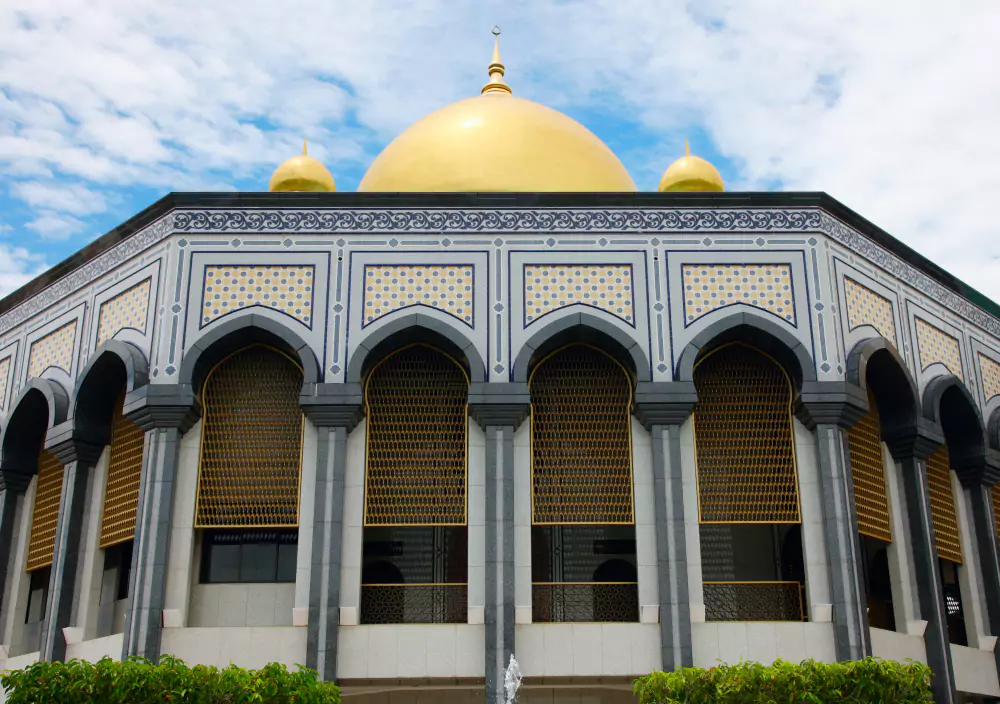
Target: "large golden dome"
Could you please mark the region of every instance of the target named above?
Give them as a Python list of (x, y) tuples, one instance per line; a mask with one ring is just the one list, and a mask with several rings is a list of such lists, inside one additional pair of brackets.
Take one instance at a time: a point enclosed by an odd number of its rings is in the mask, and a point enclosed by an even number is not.
[(302, 154), (292, 157), (278, 166), (270, 178), (268, 190), (272, 192), (288, 192), (292, 191), (315, 192), (332, 192), (336, 190), (334, 179), (328, 169), (318, 160), (307, 154), (307, 145), (304, 139)]
[(359, 185), (358, 191), (394, 192), (555, 191), (636, 191), (635, 184), (620, 160), (598, 137), (572, 118), (540, 104), (513, 96), (503, 78), (504, 71), (496, 44), (490, 70), (491, 79), (479, 96), (458, 101), (434, 112), (411, 126), (390, 143), (374, 161)]

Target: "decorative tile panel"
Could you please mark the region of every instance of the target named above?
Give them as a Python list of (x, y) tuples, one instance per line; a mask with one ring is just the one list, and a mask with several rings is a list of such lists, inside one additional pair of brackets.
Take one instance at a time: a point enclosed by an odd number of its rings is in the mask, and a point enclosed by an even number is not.
[(418, 305), (429, 306), (453, 316), (470, 327), (474, 325), (473, 303), (474, 267), (468, 264), (460, 265), (364, 265), (365, 284), (362, 328), (387, 315), (401, 309)]
[(744, 304), (772, 313), (792, 325), (797, 326), (792, 281), (791, 266), (787, 264), (686, 264), (682, 266), (684, 296), (685, 326), (714, 311), (731, 305)]
[(848, 324), (851, 331), (861, 326), (868, 325), (876, 329), (882, 336), (898, 347), (893, 311), (893, 305), (891, 301), (850, 278), (845, 276), (845, 287)]
[(311, 328), (315, 267), (311, 265), (291, 266), (269, 266), (211, 265), (205, 267), (202, 316), (200, 326), (203, 327), (228, 314), (243, 309), (256, 306), (268, 308), (287, 315)]
[(37, 377), (49, 367), (56, 367), (69, 374), (71, 369), (74, 354), (77, 320), (73, 320), (43, 337), (32, 342), (29, 351), (27, 370), (27, 378)]
[(524, 264), (524, 323), (526, 327), (548, 313), (570, 305), (581, 304), (605, 311), (634, 327), (635, 323), (633, 296), (632, 266), (628, 264), (617, 265), (599, 264)]
[(924, 370), (934, 363), (941, 363), (951, 372), (964, 381), (963, 368), (961, 360), (960, 346), (958, 340), (928, 323), (920, 318), (915, 318), (918, 348), (921, 369)]
[(9, 385), (10, 374), (13, 357), (9, 356), (0, 361), (0, 408), (4, 407), (6, 403), (7, 392)]
[(105, 341), (111, 339), (120, 331), (127, 328), (134, 329), (145, 335), (151, 280), (147, 279), (118, 294), (101, 304), (100, 308), (97, 335), (98, 346)]
[(982, 354), (978, 354), (984, 401), (987, 402), (994, 397), (1000, 395), (1000, 363)]

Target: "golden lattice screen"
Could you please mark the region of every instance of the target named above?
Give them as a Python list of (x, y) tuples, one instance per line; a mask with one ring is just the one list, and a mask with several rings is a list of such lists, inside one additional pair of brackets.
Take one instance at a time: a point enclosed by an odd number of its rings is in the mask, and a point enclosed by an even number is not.
[(704, 523), (797, 523), (801, 521), (798, 495), (791, 409), (791, 385), (781, 367), (769, 357), (746, 345), (735, 343), (720, 348), (701, 360), (695, 368), (694, 378), (699, 400), (693, 412), (696, 444), (700, 520)]
[(303, 417), (299, 403), (303, 380), (302, 370), (284, 354), (263, 345), (253, 345), (227, 358), (210, 372), (205, 382), (203, 394), (204, 415), (195, 527), (295, 527), (298, 522), (298, 513)]
[(926, 463), (934, 536), (939, 557), (959, 564), (963, 562), (953, 487), (950, 474), (950, 460), (947, 444), (943, 444), (929, 457)]
[(31, 571), (50, 566), (53, 560), (63, 480), (63, 466), (55, 456), (46, 450), (39, 452), (38, 465), (38, 472), (28, 551), (26, 570)]
[(464, 525), (466, 521), (468, 380), (463, 369), (447, 355), (426, 345), (416, 344), (401, 349), (384, 360), (369, 373), (365, 391), (367, 447), (365, 505), (365, 524), (371, 526), (414, 525)]
[(631, 380), (620, 364), (599, 350), (579, 343), (557, 351), (538, 365), (530, 380), (533, 505), (533, 524), (630, 524), (634, 522), (633, 507), (630, 426)]
[(1000, 482), (999, 484), (994, 485), (991, 490), (995, 521), (998, 537), (1000, 537)]
[(109, 468), (104, 500), (100, 541), (101, 549), (134, 538), (144, 443), (144, 433), (124, 415), (123, 409), (125, 394), (123, 390), (114, 408), (109, 453)]
[(868, 390), (869, 411), (849, 432), (849, 450), (858, 528), (861, 534), (888, 542), (892, 541), (891, 526), (883, 457), (880, 419), (874, 395)]

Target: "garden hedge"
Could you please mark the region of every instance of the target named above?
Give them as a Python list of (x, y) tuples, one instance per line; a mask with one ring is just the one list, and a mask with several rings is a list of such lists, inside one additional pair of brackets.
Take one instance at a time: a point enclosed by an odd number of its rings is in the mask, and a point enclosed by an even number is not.
[(911, 704), (931, 702), (930, 671), (926, 665), (913, 662), (902, 663), (869, 658), (864, 660), (830, 664), (807, 660), (797, 664), (779, 660), (770, 666), (754, 662), (718, 666), (709, 669), (687, 668), (668, 673), (656, 672), (635, 681), (633, 690), (640, 704), (830, 704), (876, 703)]
[(233, 666), (223, 669), (201, 665), (190, 667), (178, 659), (163, 655), (158, 665), (138, 658), (123, 662), (106, 658), (94, 663), (79, 660), (35, 663), (21, 670), (11, 670), (0, 675), (0, 681), (6, 693), (6, 704), (70, 704), (98, 702), (102, 704), (266, 704), (340, 704), (340, 691), (334, 684), (317, 681), (315, 672), (308, 670), (288, 671), (285, 666), (273, 663), (259, 670), (249, 670)]

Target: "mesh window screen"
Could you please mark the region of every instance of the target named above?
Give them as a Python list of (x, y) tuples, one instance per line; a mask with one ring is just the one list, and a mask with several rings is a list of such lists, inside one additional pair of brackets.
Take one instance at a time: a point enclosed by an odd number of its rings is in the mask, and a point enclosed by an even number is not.
[(124, 389), (114, 409), (109, 454), (109, 468), (103, 508), (100, 547), (104, 548), (134, 538), (135, 527), (144, 442), (144, 433), (123, 414), (123, 406), (125, 395)]
[(888, 502), (883, 460), (880, 419), (875, 399), (870, 390), (868, 396), (870, 410), (849, 432), (849, 449), (859, 533), (888, 542), (892, 541)]
[(205, 382), (203, 394), (204, 415), (196, 517), (196, 528), (242, 527), (297, 527), (303, 416), (298, 402), (303, 382), (302, 370), (284, 354), (265, 346), (255, 345), (229, 356), (212, 370)]
[(38, 463), (38, 473), (27, 559), (26, 571), (32, 571), (50, 566), (53, 560), (55, 542), (63, 479), (63, 466), (54, 455), (43, 449), (39, 454)]
[(466, 521), (466, 467), (468, 380), (460, 366), (446, 355), (428, 346), (418, 344), (404, 348), (385, 359), (371, 371), (366, 386), (367, 444), (365, 523), (370, 526), (413, 525), (464, 525)]
[(947, 444), (943, 444), (929, 457), (926, 464), (934, 533), (938, 557), (960, 564), (963, 562), (953, 489), (950, 474), (950, 461)]
[(996, 484), (991, 489), (993, 509), (998, 536), (1000, 536), (1000, 484)]
[(700, 517), (703, 523), (800, 523), (800, 515), (792, 427), (790, 382), (776, 362), (756, 350), (741, 344), (731, 344), (714, 351), (696, 366), (694, 377), (699, 400), (694, 410)]
[(589, 346), (577, 344), (559, 350), (541, 362), (530, 379), (533, 499), (533, 524), (566, 524), (577, 523), (632, 524), (633, 516), (630, 424), (631, 381), (624, 369), (609, 356)]

